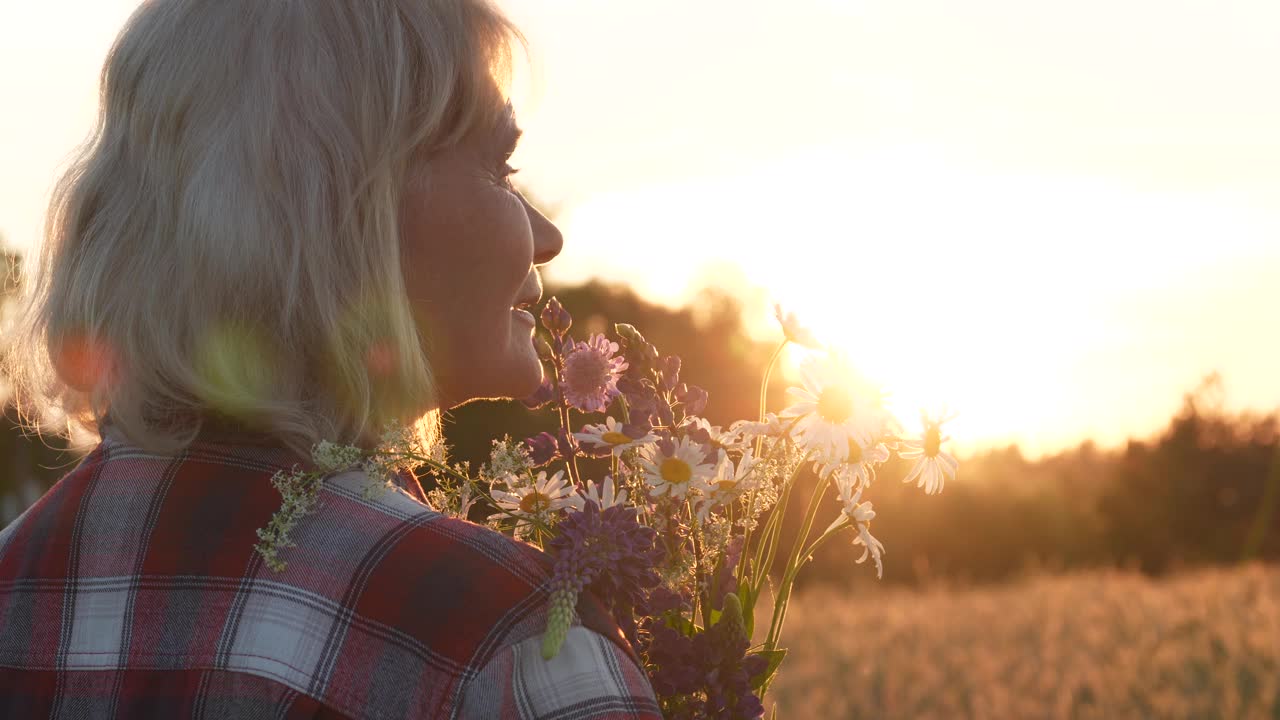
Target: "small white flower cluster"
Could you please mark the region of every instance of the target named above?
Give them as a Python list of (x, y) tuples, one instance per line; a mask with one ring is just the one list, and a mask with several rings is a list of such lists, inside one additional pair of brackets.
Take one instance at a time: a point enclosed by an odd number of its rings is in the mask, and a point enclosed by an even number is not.
[(412, 428), (395, 422), (388, 422), (385, 427), (376, 451), (374, 460), (380, 468), (391, 473), (410, 469), (423, 463), (417, 458), (424, 458), (429, 461), (442, 464), (447, 462), (447, 448), (440, 438), (425, 447)]
[(373, 481), (365, 487), (364, 494), (367, 500), (380, 495), (388, 489), (397, 487), (396, 476), (425, 464), (446, 465), (448, 452), (443, 440), (437, 439), (429, 445), (424, 445), (412, 428), (390, 421), (385, 426), (378, 445), (364, 466)]
[(427, 493), (428, 504), (435, 510), (445, 515), (466, 521), (473, 506), (479, 498), (474, 492), (470, 483), (456, 482), (449, 480), (442, 480), (437, 486)]
[(297, 546), (289, 536), (301, 519), (311, 512), (317, 504), (324, 473), (299, 471), (296, 467), (290, 472), (278, 471), (271, 479), (272, 485), (281, 493), (283, 500), (281, 508), (273, 515), (267, 527), (258, 529), (256, 533), (261, 542), (255, 545), (255, 549), (273, 571), (280, 572), (286, 568), (287, 562), (280, 560), (278, 556), (283, 549)]
[(481, 479), (491, 483), (500, 481), (507, 476), (520, 476), (525, 474), (533, 465), (527, 449), (523, 442), (514, 441), (507, 435), (500, 440), (492, 440), (493, 448), (491, 452), (489, 462), (481, 466), (479, 473)]
[[(274, 513), (267, 527), (257, 530), (261, 542), (255, 548), (273, 570), (282, 571), (287, 564), (278, 557), (281, 550), (295, 546), (289, 535), (300, 520), (314, 509), (325, 475), (358, 467), (369, 475), (371, 481), (363, 487), (362, 496), (365, 500), (374, 500), (390, 489), (398, 487), (395, 477), (422, 464), (422, 458), (444, 465), (447, 457), (447, 447), (439, 440), (427, 447), (417, 439), (413, 429), (390, 421), (384, 428), (380, 443), (370, 455), (354, 445), (341, 445), (324, 439), (312, 446), (311, 457), (317, 471), (306, 472), (295, 469), (290, 473), (279, 472), (270, 480), (283, 497), (282, 507)], [(454, 493), (446, 507), (454, 508), (463, 518), (473, 502), (469, 486)], [(470, 469), (465, 465), (455, 466), (454, 471), (465, 475)]]
[(324, 472), (334, 472), (344, 470), (359, 464), (363, 458), (364, 454), (359, 448), (352, 446), (337, 445), (326, 440), (322, 440), (312, 447), (312, 458), (318, 468)]

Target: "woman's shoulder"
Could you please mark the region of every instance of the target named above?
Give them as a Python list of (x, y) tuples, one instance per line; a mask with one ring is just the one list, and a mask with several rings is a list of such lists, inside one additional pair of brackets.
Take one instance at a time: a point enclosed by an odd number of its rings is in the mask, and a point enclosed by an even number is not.
[[(445, 708), (458, 701), (464, 683), (546, 628), (550, 562), (539, 550), (481, 526), (442, 515), (420, 501), (420, 488), (381, 485), (357, 470), (325, 477), (314, 507), (293, 526), (278, 555), (284, 567), (272, 569), (257, 551), (258, 533), (281, 507), (281, 495), (270, 481), (282, 460), (259, 449), (208, 449), (178, 458), (162, 458), (105, 447), (88, 457), (9, 534), (0, 555), (0, 584), (13, 591), (0, 617), (35, 609), (43, 599), (34, 589), (64, 583), (69, 610), (60, 615), (70, 625), (44, 643), (14, 637), (15, 666), (43, 666), (50, 657), (64, 657), (67, 669), (99, 668), (100, 657), (128, 657), (131, 663), (160, 667), (198, 666), (264, 677), (354, 716), (362, 716), (373, 698), (384, 716), (415, 716), (411, 708)], [(156, 642), (134, 643), (127, 655), (116, 645), (85, 645), (82, 638), (122, 638), (122, 632), (96, 632), (103, 623)], [(616, 627), (600, 612), (581, 612), (583, 623), (617, 641)], [(183, 627), (183, 660), (167, 655), (166, 637)], [(175, 625), (171, 608), (202, 608)], [(407, 682), (384, 683), (386, 671)]]
[[(381, 535), (385, 546), (381, 562), (402, 570), (412, 568), (420, 572), (449, 573), (456, 564), (479, 578), (492, 573), (511, 576), (514, 590), (521, 586), (528, 591), (544, 585), (550, 576), (551, 564), (549, 558), (536, 548), (483, 526), (437, 512), (423, 501), (424, 497), (416, 485), (381, 483), (362, 471), (350, 471), (325, 479), (323, 496), (330, 501), (326, 518), (316, 518), (320, 525), (344, 524), (351, 522), (331, 515), (362, 516), (370, 532)], [(456, 577), (452, 584), (460, 589), (474, 585)]]

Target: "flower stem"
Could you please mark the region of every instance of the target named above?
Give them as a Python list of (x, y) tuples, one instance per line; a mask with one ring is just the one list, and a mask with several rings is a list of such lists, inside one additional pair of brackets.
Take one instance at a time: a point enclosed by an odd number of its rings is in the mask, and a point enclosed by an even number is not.
[[(695, 587), (702, 614), (704, 628), (710, 628), (710, 598), (706, 586), (702, 555), (699, 530), (695, 527), (691, 534), (695, 561)], [(697, 611), (695, 608), (695, 616)]]
[[(569, 407), (561, 386), (560, 365), (562, 361), (559, 349), (553, 347), (553, 355), (552, 370), (555, 381), (557, 404), (557, 409), (563, 431), (568, 443), (572, 449), (574, 440), (570, 422)], [(577, 464), (577, 454), (575, 449), (566, 460), (566, 464), (571, 480), (576, 487), (584, 487)]]
[[(768, 385), (773, 368), (789, 340), (784, 337), (783, 341), (779, 344), (772, 354), (765, 370), (762, 380), (759, 397), (759, 403), (758, 422), (763, 423), (766, 417)], [(753, 513), (758, 490), (753, 487), (748, 503), (747, 514)], [(759, 460), (763, 442), (763, 434), (756, 438), (754, 450), (755, 457)], [(761, 558), (758, 551), (753, 561), (752, 572), (761, 573), (759, 566)], [(745, 562), (740, 561), (737, 575), (740, 582), (745, 578)], [(750, 536), (750, 530), (744, 530), (744, 557), (749, 546)], [(760, 540), (762, 547), (773, 519), (772, 514)], [(766, 569), (763, 574), (768, 574)], [(761, 575), (757, 575), (757, 581)], [(758, 590), (758, 582), (755, 584)]]
[[(767, 364), (761, 385), (759, 400), (759, 405), (758, 422), (764, 423), (766, 416), (767, 390), (772, 370), (783, 350), (789, 342), (785, 337), (775, 350)], [(763, 441), (763, 437), (757, 437), (755, 449), (755, 455), (759, 455)]]
[(767, 577), (776, 553), (776, 549), (789, 500), (790, 494), (795, 484), (796, 477), (807, 459), (808, 455), (795, 465), (786, 481), (779, 501), (773, 510), (759, 543), (755, 560), (759, 569), (754, 589), (757, 596), (765, 577)]
[[(787, 441), (782, 438), (774, 443), (773, 449), (778, 455), (777, 459), (781, 460), (785, 458), (788, 446)], [(760, 483), (756, 482), (749, 497), (746, 514), (751, 515), (754, 511)], [(745, 558), (750, 545), (751, 533), (750, 529), (744, 529), (743, 544)], [(739, 584), (743, 583), (746, 577), (745, 562), (739, 562), (737, 577)], [(758, 572), (757, 567), (761, 559), (759, 552), (753, 558), (754, 563), (750, 572)], [(798, 423), (800, 418), (796, 418), (787, 429), (786, 435), (789, 436), (791, 429)], [(761, 467), (764, 459), (759, 457), (759, 452), (756, 452), (757, 467)], [(773, 516), (771, 516), (762, 532), (766, 532), (770, 526)], [(752, 586), (758, 591), (759, 582), (751, 582)], [(762, 438), (757, 438), (757, 445), (761, 446)], [(792, 476), (794, 479), (794, 470)]]
[[(849, 522), (828, 530), (816, 540), (802, 553), (800, 561), (789, 569), (780, 588), (785, 587), (789, 590), (800, 567), (807, 562), (821, 545), (831, 538), (847, 529), (855, 526), (853, 522)], [(766, 650), (773, 650), (780, 637), (781, 622), (779, 622), (779, 637), (774, 639), (774, 646), (767, 643), (762, 647)], [(759, 696), (764, 698), (772, 678), (759, 689)], [(785, 605), (782, 613), (785, 617)]]
[(788, 603), (794, 578), (802, 562), (800, 558), (808, 537), (822, 497), (831, 479), (830, 475), (817, 482), (807, 508), (805, 518), (794, 543), (792, 554), (786, 567), (783, 581), (779, 586), (771, 625), (766, 641), (766, 649), (771, 650), (776, 649)]

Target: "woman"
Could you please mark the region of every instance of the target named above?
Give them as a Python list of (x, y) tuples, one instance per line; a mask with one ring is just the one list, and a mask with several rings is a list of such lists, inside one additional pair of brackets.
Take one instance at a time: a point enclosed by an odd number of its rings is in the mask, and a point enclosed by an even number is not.
[(658, 718), (649, 683), (616, 627), (588, 598), (561, 654), (548, 663), (537, 652), (546, 618), (546, 564), (539, 554), (496, 533), (432, 512), (412, 475), (399, 477), (400, 491), (369, 499), (359, 491), (369, 480), (354, 470), (326, 478), (318, 507), (294, 528), (282, 573), (267, 568), (253, 546), (282, 500), (270, 481), (277, 470), (308, 464), (309, 448), (322, 439), (372, 448), (387, 420), (407, 424), (424, 444), (437, 440), (440, 410), (475, 398), (527, 396), (542, 379), (527, 306), (541, 295), (536, 266), (555, 258), (563, 242), (556, 228), (511, 187), (507, 162), (519, 132), (501, 87), (516, 29), (482, 0), (152, 0), (138, 8), (110, 52), (102, 76), (102, 113), (94, 138), (54, 191), (38, 273), (6, 362), (30, 419), (55, 410), (102, 439), (84, 461), (0, 535), (0, 717)]

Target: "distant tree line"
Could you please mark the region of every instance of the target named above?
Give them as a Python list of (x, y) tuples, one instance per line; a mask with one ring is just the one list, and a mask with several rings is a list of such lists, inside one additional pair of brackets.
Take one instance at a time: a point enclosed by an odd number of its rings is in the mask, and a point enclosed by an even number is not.
[[(1029, 571), (1125, 566), (1155, 575), (1185, 566), (1232, 563), (1247, 559), (1280, 560), (1280, 528), (1274, 527), (1280, 502), (1280, 421), (1276, 415), (1227, 414), (1215, 399), (1218, 379), (1213, 376), (1186, 396), (1181, 410), (1155, 439), (1132, 440), (1122, 450), (1102, 451), (1092, 442), (1031, 462), (1014, 445), (963, 459), (959, 478), (934, 497), (900, 482), (911, 466), (896, 459), (883, 467), (867, 496), (878, 510), (872, 532), (887, 545), (885, 583), (996, 582)], [(661, 352), (683, 358), (681, 377), (710, 391), (705, 417), (719, 425), (756, 415), (760, 375), (774, 345), (749, 340), (735, 299), (709, 290), (684, 309), (674, 310), (647, 303), (629, 290), (593, 283), (576, 287), (551, 289), (575, 315), (575, 338), (610, 328), (612, 322), (627, 322), (639, 327)], [(517, 438), (553, 428), (552, 419), (536, 417), (515, 402), (472, 403), (449, 413), (446, 431), (455, 458), (482, 463), (499, 428)], [(839, 542), (824, 547), (801, 578), (806, 583), (865, 582), (870, 573), (852, 562), (861, 551)], [(794, 533), (802, 519), (803, 503), (792, 503), (786, 525)], [(769, 407), (785, 406), (783, 382), (772, 383)], [(806, 497), (816, 478), (802, 473), (797, 497)], [(816, 526), (823, 527), (839, 512), (833, 501)]]

